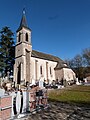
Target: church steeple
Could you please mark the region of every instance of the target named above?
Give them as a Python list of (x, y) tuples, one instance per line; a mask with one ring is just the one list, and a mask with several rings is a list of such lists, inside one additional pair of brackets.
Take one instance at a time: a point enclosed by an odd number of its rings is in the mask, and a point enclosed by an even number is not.
[(20, 25), (16, 32), (17, 32), (17, 44), (21, 42), (25, 42), (26, 43), (31, 44), (31, 30), (28, 26), (26, 18), (25, 9), (23, 9), (22, 16), (21, 20)]
[(18, 27), (17, 32), (21, 30), (23, 27), (30, 30), (30, 28), (29, 28), (27, 23), (26, 16), (25, 7), (22, 12), (22, 17), (19, 28)]
[(32, 49), (31, 38), (31, 31), (28, 26), (27, 24), (25, 12), (25, 9), (23, 9), (22, 19), (21, 20), (20, 25), (17, 31), (17, 35), (15, 36), (17, 36), (17, 40), (15, 48), (15, 59), (16, 57), (15, 62), (15, 76), (14, 78), (16, 82), (16, 84), (20, 84), (23, 83), (23, 84), (27, 82), (27, 81), (30, 82), (31, 82), (31, 78), (30, 74), (31, 76), (30, 70), (31, 66), (30, 68), (31, 60), (30, 62)]

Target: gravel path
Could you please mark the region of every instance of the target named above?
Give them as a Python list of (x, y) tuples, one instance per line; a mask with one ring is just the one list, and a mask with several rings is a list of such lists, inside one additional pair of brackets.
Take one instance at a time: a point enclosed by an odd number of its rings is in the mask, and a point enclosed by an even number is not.
[(30, 114), (23, 118), (19, 119), (20, 120), (90, 120), (90, 105), (73, 105), (65, 103), (57, 102), (49, 102), (49, 107), (47, 109), (40, 111), (35, 114), (30, 115)]

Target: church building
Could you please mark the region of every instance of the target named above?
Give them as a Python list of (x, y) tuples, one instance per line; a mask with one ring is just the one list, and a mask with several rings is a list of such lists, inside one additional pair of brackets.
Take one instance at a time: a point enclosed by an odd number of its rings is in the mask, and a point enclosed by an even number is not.
[(45, 81), (47, 83), (51, 84), (53, 80), (61, 81), (62, 80), (70, 81), (75, 79), (75, 73), (69, 68), (65, 62), (58, 57), (44, 53), (36, 51), (37, 50), (32, 50), (31, 35), (31, 30), (28, 26), (26, 19), (25, 11), (23, 11), (22, 17), (19, 28), (18, 28), (16, 32), (17, 34), (17, 39), (15, 49), (15, 57), (14, 74), (14, 79), (15, 83), (20, 85), (22, 84), (26, 84), (27, 82), (31, 83), (35, 83), (39, 81), (40, 80)]

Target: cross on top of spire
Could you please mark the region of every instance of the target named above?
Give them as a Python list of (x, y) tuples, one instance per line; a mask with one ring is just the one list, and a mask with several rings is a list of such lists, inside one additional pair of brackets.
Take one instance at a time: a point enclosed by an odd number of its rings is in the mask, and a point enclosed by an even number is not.
[(26, 19), (25, 8), (23, 9), (23, 13), (20, 25), (22, 27), (28, 27)]
[(25, 8), (23, 8), (23, 14), (27, 13), (25, 12)]
[(28, 29), (29, 29), (26, 18), (26, 14), (25, 9), (24, 7), (22, 13), (22, 18), (20, 24), (20, 25), (17, 31), (18, 31), (23, 27), (27, 28)]

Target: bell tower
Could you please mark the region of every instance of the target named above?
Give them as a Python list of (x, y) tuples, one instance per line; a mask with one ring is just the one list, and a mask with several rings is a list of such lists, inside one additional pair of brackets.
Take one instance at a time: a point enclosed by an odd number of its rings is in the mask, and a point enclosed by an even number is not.
[(30, 71), (31, 66), (30, 68), (31, 58), (32, 47), (31, 40), (31, 29), (28, 27), (26, 19), (25, 9), (23, 9), (22, 17), (19, 28), (18, 28), (16, 32), (17, 34), (17, 39), (15, 49), (15, 58), (14, 73), (14, 79), (15, 83), (20, 85), (22, 84), (26, 84), (24, 83), (29, 82), (30, 84), (31, 80), (31, 69)]

